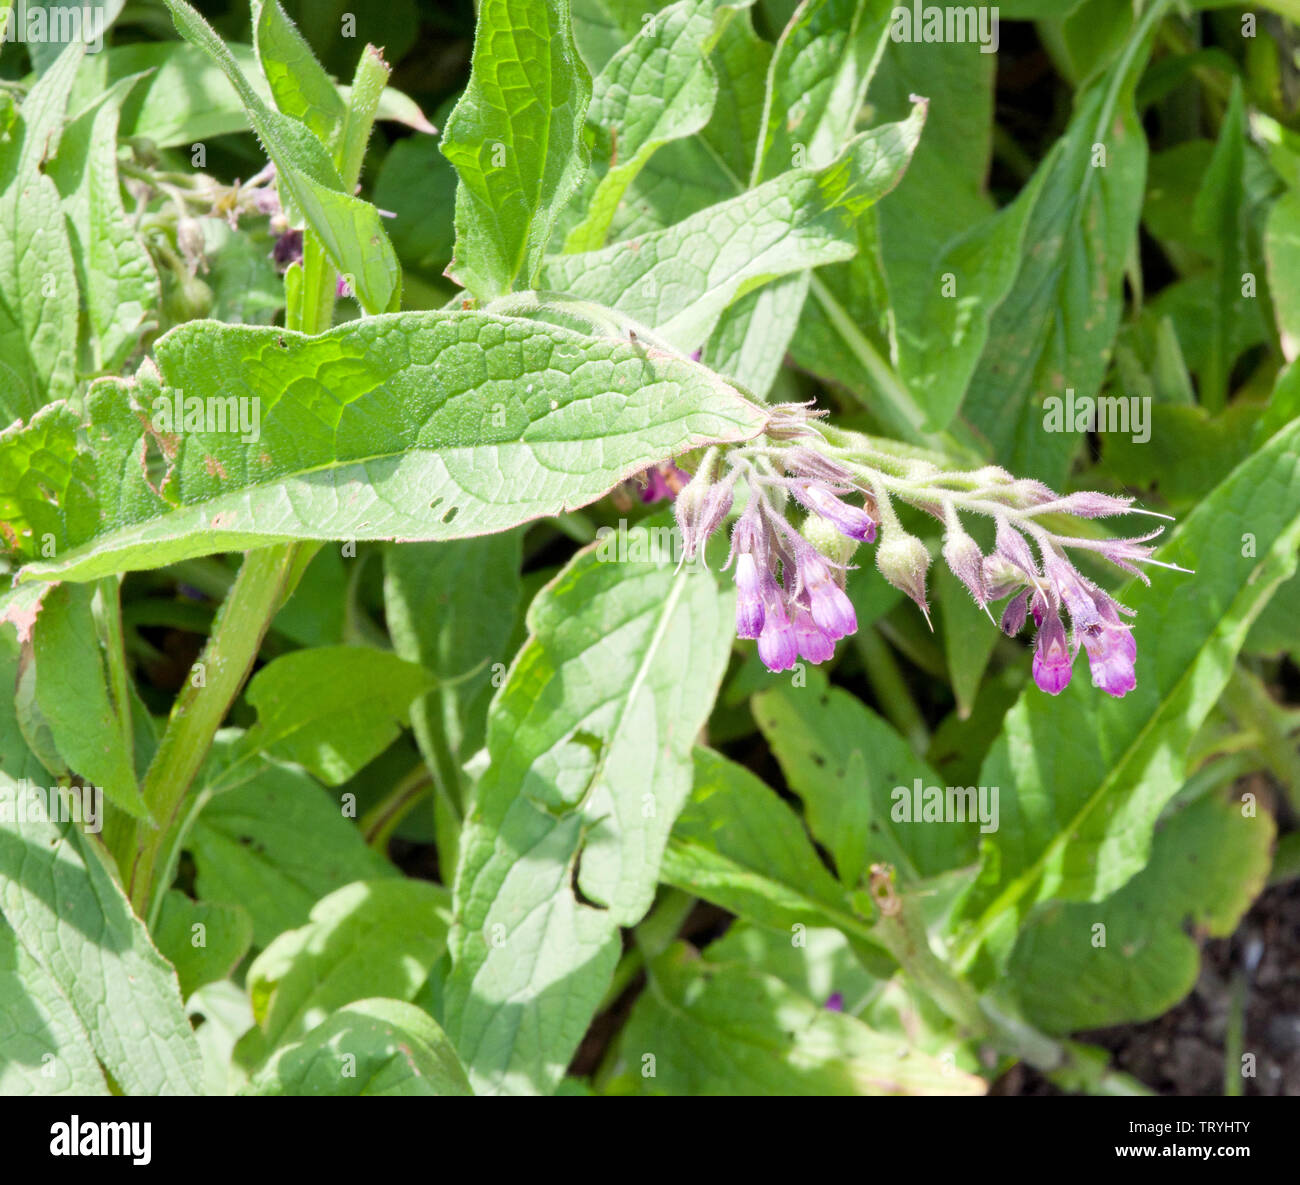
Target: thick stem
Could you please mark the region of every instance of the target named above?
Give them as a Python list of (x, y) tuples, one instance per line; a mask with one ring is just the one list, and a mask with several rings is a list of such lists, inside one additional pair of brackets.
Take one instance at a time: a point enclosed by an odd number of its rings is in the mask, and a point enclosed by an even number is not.
[(178, 697), (158, 749), (146, 775), (142, 790), (146, 803), (159, 825), (155, 831), (140, 829), (134, 861), (126, 879), (131, 900), (138, 913), (145, 917), (154, 891), (160, 853), (188, 791), (205, 760), (214, 737), (251, 668), (274, 613), (278, 609), (298, 545), (268, 547), (247, 553), (230, 595), (222, 607), (200, 661), (202, 684), (196, 687), (193, 677)]

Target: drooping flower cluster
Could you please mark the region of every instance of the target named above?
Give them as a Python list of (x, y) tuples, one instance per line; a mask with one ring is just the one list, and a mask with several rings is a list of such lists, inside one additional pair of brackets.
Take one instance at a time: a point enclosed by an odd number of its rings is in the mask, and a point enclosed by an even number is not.
[[(1001, 618), (1002, 630), (1015, 636), (1031, 615), (1037, 629), (1032, 673), (1039, 688), (1055, 696), (1067, 686), (1079, 649), (1087, 651), (1094, 685), (1117, 697), (1136, 687), (1136, 643), (1126, 617), (1134, 614), (1074, 567), (1067, 551), (1085, 549), (1146, 581), (1138, 563), (1155, 563), (1148, 541), (1161, 531), (1133, 539), (1092, 539), (1054, 533), (1042, 524), (1046, 515), (1089, 519), (1135, 512), (1130, 499), (1090, 492), (1061, 497), (1039, 482), (1016, 479), (995, 466), (968, 472), (943, 471), (931, 462), (882, 453), (868, 440), (815, 423), (817, 414), (798, 404), (774, 408), (765, 439), (723, 452), (711, 449), (675, 503), (687, 559), (693, 558), (729, 515), (742, 477), (748, 497), (732, 529), (729, 559), (737, 592), (736, 631), (739, 638), (756, 639), (760, 658), (771, 671), (790, 670), (800, 658), (815, 664), (831, 658), (837, 641), (857, 630), (856, 614), (845, 589), (849, 561), (860, 544), (877, 542), (875, 564), (884, 577), (911, 598), (930, 620), (926, 580), (932, 557), (923, 541), (902, 528), (892, 503), (895, 498), (926, 512), (944, 524), (942, 557), (981, 608), (1010, 596)], [(987, 556), (963, 526), (960, 511), (991, 518), (995, 545)], [(804, 512), (798, 530), (788, 518), (792, 508)]]

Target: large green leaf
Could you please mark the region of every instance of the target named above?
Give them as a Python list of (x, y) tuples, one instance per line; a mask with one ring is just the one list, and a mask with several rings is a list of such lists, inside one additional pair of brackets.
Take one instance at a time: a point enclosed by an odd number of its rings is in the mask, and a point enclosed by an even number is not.
[(293, 651), (270, 662), (250, 680), (245, 695), (258, 712), (258, 720), (244, 735), (224, 773), (223, 782), (256, 760), (257, 753), (299, 764), (328, 785), (338, 785), (352, 777), (396, 739), (414, 701), (428, 689), (430, 678), (418, 667), (392, 653), (364, 647), (332, 646)]
[(1049, 1033), (1064, 1033), (1150, 1019), (1173, 1007), (1194, 985), (1200, 966), (1198, 938), (1229, 936), (1268, 878), (1275, 825), (1267, 812), (1247, 816), (1240, 805), (1216, 796), (1203, 798), (1161, 822), (1151, 846), (1150, 861), (1139, 874), (1103, 902), (1082, 903), (1049, 902), (1035, 914), (1020, 935), (1010, 961), (1007, 982), (1030, 1022)]
[(584, 118), (591, 93), (590, 77), (573, 40), (568, 0), (484, 0), (480, 3), (470, 81), (446, 124), (441, 146), (460, 176), (456, 207), (457, 242), (449, 274), (483, 302), (506, 294), (522, 278), (522, 287), (533, 288), (546, 248), (561, 210), (581, 180), (588, 154), (583, 139)]
[(694, 786), (689, 800), (675, 824), (663, 868), (662, 879), (760, 925), (791, 933), (795, 926), (842, 926), (861, 938), (869, 928), (872, 920), (855, 917), (845, 891), (821, 862), (797, 814), (750, 771), (707, 749), (696, 749)]
[(401, 877), (349, 885), (327, 896), (314, 906), (307, 926), (281, 934), (257, 958), (248, 970), (247, 984), (256, 1017), (271, 1048), (299, 1041), (343, 1006), (380, 992), (388, 999), (411, 1000), (427, 980), (430, 969), (444, 952), (450, 916), (450, 893), (440, 886)]
[(794, 687), (778, 681), (753, 699), (754, 713), (792, 789), (803, 799), (810, 830), (830, 851), (843, 884), (854, 889), (871, 863), (881, 861), (896, 865), (904, 878), (926, 878), (974, 860), (979, 821), (926, 822), (914, 817), (915, 789), (939, 786), (940, 778), (886, 722), (845, 689), (829, 686), (821, 672), (810, 672), (806, 686)]
[(0, 148), (0, 413), (5, 423), (29, 416), (50, 399), (70, 396), (76, 362), (78, 294), (76, 268), (57, 186), (42, 167), (55, 152), (61, 134), (69, 86), (85, 48), (75, 43), (65, 49), (52, 67), (33, 85), (22, 104), (20, 122)]
[[(196, 868), (196, 892), (201, 901), (242, 905), (252, 917), (254, 944), (264, 948), (282, 931), (305, 925), (315, 904), (325, 895), (352, 882), (397, 875), (395, 868), (367, 846), (358, 828), (344, 813), (343, 805), (300, 770), (265, 761), (259, 773), (235, 789), (222, 792), (205, 805), (184, 847), (192, 854)], [(235, 742), (223, 736), (215, 752), (217, 758), (228, 758)], [(210, 776), (220, 778), (220, 760)]]
[(777, 42), (770, 69), (766, 100), (760, 126), (760, 140), (750, 176), (751, 185), (769, 179), (792, 167), (822, 167), (835, 158), (853, 130), (875, 67), (886, 43), (893, 5), (887, 0), (808, 0), (800, 6)]
[[(299, 539), (443, 539), (485, 534), (590, 502), (647, 465), (711, 441), (745, 439), (759, 433), (767, 416), (706, 368), (627, 341), (596, 339), (530, 321), (466, 313), (414, 313), (367, 319), (314, 338), (276, 329), (192, 323), (173, 330), (155, 346), (162, 385), (146, 373), (132, 383), (105, 380), (89, 396), (89, 429), (93, 458), (77, 444), (78, 420), (66, 406), (50, 407), (29, 426), (0, 434), (0, 515), (27, 556), (35, 556), (46, 533), (57, 541), (56, 558), (27, 567), (26, 578), (86, 579), (127, 568), (154, 567), (188, 557)], [(187, 410), (208, 409), (208, 428), (175, 432), (171, 412), (182, 392)], [(232, 432), (236, 408), (245, 420)]]
[(615, 1092), (666, 1095), (866, 1095), (984, 1094), (983, 1080), (919, 1051), (901, 1038), (873, 1031), (858, 1018), (826, 1008), (795, 991), (774, 976), (755, 970), (744, 962), (716, 962), (697, 955), (686, 943), (677, 943), (650, 965), (648, 987), (638, 1000), (619, 1042), (624, 1071), (611, 1086)]
[[(619, 952), (618, 927), (637, 923), (651, 903), (668, 834), (691, 786), (691, 745), (709, 713), (730, 647), (731, 596), (695, 565), (675, 572), (670, 554), (659, 563), (604, 562), (598, 548), (587, 548), (542, 591), (529, 610), (530, 636), (491, 709), (486, 742), (490, 759), (462, 836), (455, 892), (456, 922), (449, 941), (454, 966), (446, 986), (445, 1023), (479, 1090), (516, 1093), (555, 1090), (607, 986)], [(628, 554), (649, 553), (650, 539), (628, 540)]]
[(621, 48), (596, 79), (587, 118), (593, 137), (592, 174), (581, 198), (582, 220), (566, 235), (565, 250), (571, 252), (598, 249), (605, 241), (607, 231), (626, 189), (658, 147), (700, 131), (710, 119), (719, 86), (708, 57), (737, 9), (752, 4), (754, 0), (680, 0), (655, 16), (643, 33)]
[[(175, 973), (149, 941), (148, 935), (95, 846), (76, 824), (36, 821), (28, 811), (26, 821), (0, 821), (0, 911), (22, 953), (16, 965), (20, 975), (28, 964), (41, 970), (32, 980), (0, 975), (0, 986), (8, 995), (1, 1012), (13, 1017), (33, 1007), (23, 1001), (33, 991), (46, 991), (50, 1009), (57, 1010), (59, 996), (68, 1002), (97, 1058), (123, 1092), (131, 1094), (198, 1094), (201, 1070), (198, 1052), (183, 1008)], [(0, 789), (12, 805), (20, 788), (5, 775), (0, 775)]]
[(129, 736), (123, 735), (118, 708), (111, 699), (106, 665), (92, 614), (93, 587), (59, 584), (44, 597), (32, 636), (38, 704), (60, 754), (71, 770), (102, 791), (109, 801), (142, 819), (149, 813), (137, 785)]
[(82, 113), (63, 130), (59, 153), (48, 169), (62, 197), (77, 266), (79, 286), (84, 297), (91, 359), (97, 371), (118, 371), (137, 345), (147, 319), (159, 301), (159, 281), (152, 259), (123, 208), (117, 165), (117, 144), (120, 107), (139, 79), (127, 78), (110, 88), (97, 103)]
[[(987, 438), (998, 461), (1059, 487), (1082, 438), (1072, 431), (1046, 431), (1043, 404), (1047, 397), (1094, 397), (1102, 385), (1123, 302), (1123, 272), (1133, 248), (1144, 193), (1147, 144), (1133, 104), (1133, 92), (1148, 55), (1156, 26), (1169, 4), (1158, 0), (1148, 8), (1115, 64), (1078, 94), (1072, 123), (1041, 164), (1031, 185), (1032, 209), (1027, 211), (1022, 240), (1033, 248), (1023, 253), (1015, 280), (991, 321), (987, 342), (967, 392), (963, 411), (970, 424)], [(1013, 249), (1020, 227), (1004, 220), (993, 233), (1010, 235), (1003, 248)]]
[(543, 274), (544, 286), (616, 308), (658, 332), (684, 352), (702, 346), (723, 311), (736, 299), (778, 276), (850, 257), (857, 251), (856, 224), (861, 215), (899, 182), (919, 138), (925, 117), (924, 105), (918, 105), (907, 120), (868, 131), (855, 138), (833, 162), (820, 169), (796, 169), (693, 215), (670, 227), (599, 251), (549, 258)]
[(256, 1073), (241, 1093), (253, 1095), (352, 1096), (464, 1096), (472, 1093), (449, 1040), (427, 1013), (406, 1002), (383, 999), (365, 999), (342, 1008), (300, 1042), (280, 1050), (265, 1067)]
[(1118, 890), (1147, 864), (1155, 819), (1183, 782), (1190, 742), (1228, 680), (1237, 651), (1274, 590), (1295, 570), (1300, 538), (1300, 420), (1295, 420), (1244, 462), (1187, 518), (1159, 558), (1195, 570), (1195, 575), (1159, 572), (1150, 586), (1137, 585), (1121, 590), (1120, 599), (1136, 611), (1137, 687), (1120, 700), (1100, 694), (1081, 669), (1063, 694), (1050, 698), (1031, 686), (1007, 716), (1002, 733), (982, 767), (980, 782), (1001, 790), (1001, 825), (970, 913), (979, 918), (965, 945), (967, 956), (995, 933), (994, 953), (1005, 953), (1017, 920), (1034, 904), (1045, 899), (1099, 901)]

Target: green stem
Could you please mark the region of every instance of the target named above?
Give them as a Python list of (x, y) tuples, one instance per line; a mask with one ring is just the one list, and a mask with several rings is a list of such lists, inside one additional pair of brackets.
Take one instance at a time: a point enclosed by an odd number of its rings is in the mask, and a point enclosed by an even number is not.
[(158, 826), (156, 830), (140, 829), (134, 862), (126, 878), (129, 894), (138, 913), (147, 916), (154, 893), (164, 887), (155, 884), (161, 851), (186, 795), (207, 756), (211, 743), (253, 664), (272, 617), (280, 602), (296, 545), (263, 548), (247, 554), (229, 597), (222, 607), (200, 661), (204, 683), (196, 687), (192, 678), (176, 701), (158, 749), (146, 775), (141, 793)]

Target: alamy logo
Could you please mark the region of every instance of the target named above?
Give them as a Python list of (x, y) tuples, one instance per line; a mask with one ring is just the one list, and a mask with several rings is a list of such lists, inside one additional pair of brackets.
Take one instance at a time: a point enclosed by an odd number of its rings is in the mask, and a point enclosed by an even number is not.
[(1145, 443), (1151, 438), (1150, 397), (1129, 396), (1077, 397), (1073, 388), (1067, 388), (1064, 396), (1050, 396), (1044, 400), (1044, 430), (1048, 432), (1089, 432), (1131, 434), (1133, 443)]
[(27, 0), (14, 0), (7, 22), (0, 14), (0, 22), (4, 27), (0, 41), (33, 44), (49, 43), (56, 44), (87, 43), (89, 53), (99, 53), (103, 48), (105, 25), (104, 6), (88, 5), (29, 5)]
[(922, 778), (916, 778), (911, 789), (899, 785), (892, 792), (891, 819), (897, 823), (961, 823), (979, 821), (981, 834), (997, 831), (999, 824), (999, 787), (950, 787), (924, 786)]
[(134, 1165), (148, 1165), (151, 1161), (151, 1121), (80, 1121), (78, 1114), (73, 1114), (68, 1122), (55, 1122), (51, 1127), (50, 1156), (105, 1156), (130, 1157)]
[(159, 395), (153, 400), (151, 422), (154, 431), (160, 433), (186, 432), (218, 434), (239, 432), (242, 443), (255, 443), (260, 437), (260, 397), (187, 397), (178, 388), (169, 395)]
[(979, 43), (981, 53), (995, 53), (999, 45), (1000, 14), (997, 7), (982, 5), (950, 6), (925, 5), (918, 0), (909, 5), (898, 5), (892, 10), (890, 36), (895, 42), (936, 43)]

